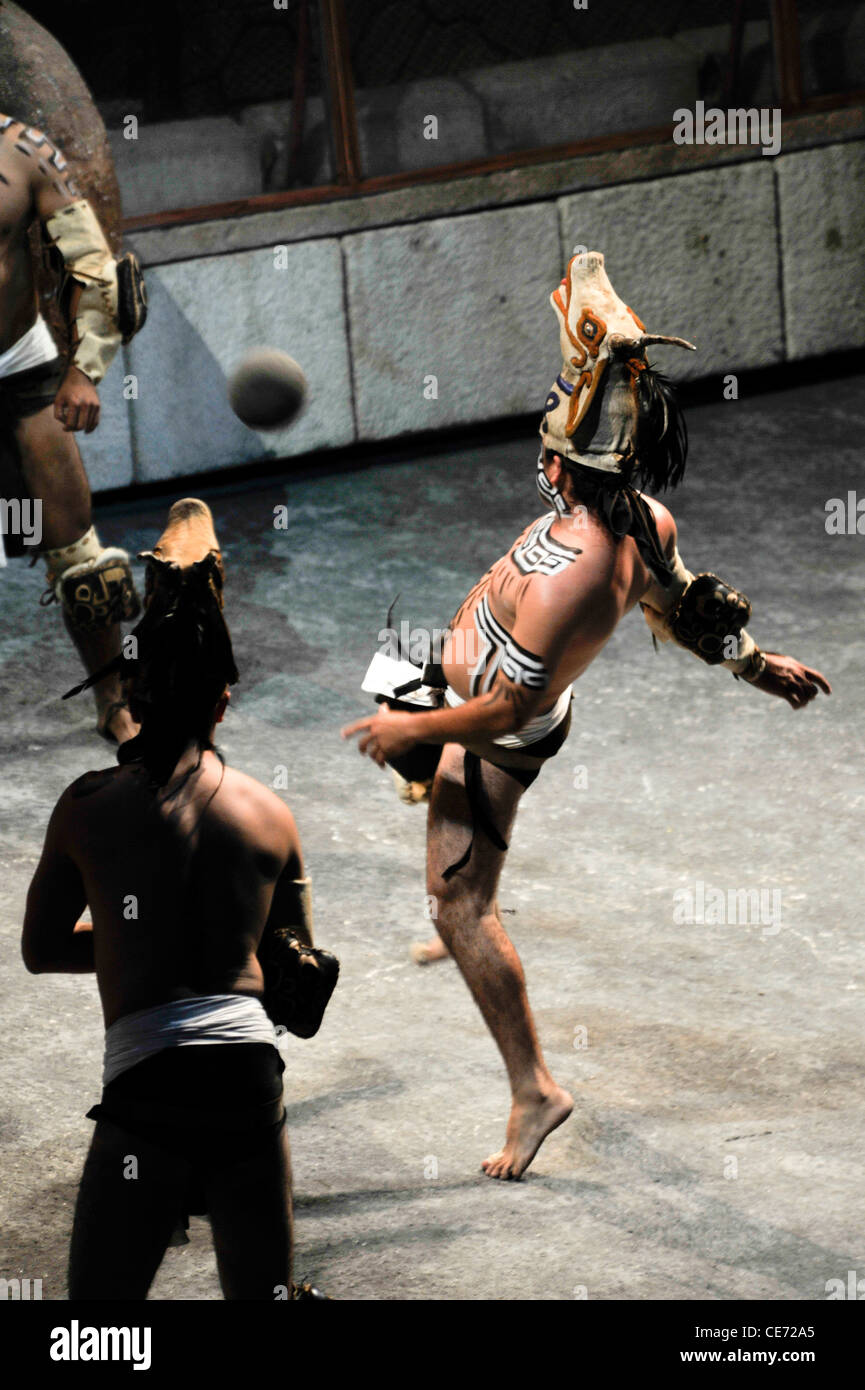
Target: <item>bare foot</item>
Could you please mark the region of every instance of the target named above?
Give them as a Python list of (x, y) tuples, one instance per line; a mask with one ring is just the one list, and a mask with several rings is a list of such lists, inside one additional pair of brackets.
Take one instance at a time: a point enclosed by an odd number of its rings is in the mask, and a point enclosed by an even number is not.
[(425, 965), (440, 960), (447, 959), (451, 956), (441, 937), (437, 935), (425, 943), (417, 942), (413, 943), (411, 947), (411, 958), (417, 965)]
[(409, 805), (418, 804), (429, 801), (432, 780), (425, 782), (406, 781), (395, 769), (391, 768), (391, 773), (396, 789), (401, 800)]
[(553, 1091), (534, 1102), (513, 1104), (506, 1131), (506, 1144), (502, 1150), (483, 1161), (482, 1166), (488, 1177), (501, 1179), (518, 1179), (530, 1164), (544, 1139), (569, 1116), (573, 1107), (573, 1097), (561, 1087), (555, 1087)]

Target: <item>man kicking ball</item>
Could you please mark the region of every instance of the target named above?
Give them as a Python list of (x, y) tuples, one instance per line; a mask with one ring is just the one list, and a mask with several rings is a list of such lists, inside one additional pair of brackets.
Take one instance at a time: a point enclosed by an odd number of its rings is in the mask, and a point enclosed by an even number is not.
[[(651, 335), (615, 293), (598, 252), (575, 257), (551, 301), (559, 319), (563, 364), (544, 406), (537, 483), (549, 511), (531, 523), (472, 589), (450, 624), (440, 666), (428, 666), (412, 681), (381, 688), (381, 710), (344, 728), (343, 737), (360, 734), (359, 749), (382, 766), (390, 762), (408, 782), (422, 781), (438, 756), (431, 788), (428, 826), (427, 893), (436, 899), (439, 942), (427, 948), (431, 958), (453, 955), (503, 1056), (511, 1085), (512, 1105), (503, 1149), (482, 1163), (490, 1178), (520, 1178), (548, 1134), (567, 1119), (573, 1098), (554, 1081), (543, 1059), (526, 993), (522, 966), (497, 914), (497, 890), (520, 797), (567, 738), (573, 685), (611, 637), (619, 620), (639, 602), (655, 637), (674, 642), (799, 709), (830, 686), (821, 674), (790, 657), (760, 651), (744, 625), (751, 612), (747, 599), (714, 575), (691, 575), (678, 556), (675, 521), (666, 507), (640, 493), (635, 484), (658, 489), (676, 485), (684, 472), (688, 438), (671, 387), (646, 361), (646, 348), (655, 342), (691, 348), (684, 340)], [(437, 688), (444, 693), (440, 708), (405, 709), (405, 699), (429, 698)]]

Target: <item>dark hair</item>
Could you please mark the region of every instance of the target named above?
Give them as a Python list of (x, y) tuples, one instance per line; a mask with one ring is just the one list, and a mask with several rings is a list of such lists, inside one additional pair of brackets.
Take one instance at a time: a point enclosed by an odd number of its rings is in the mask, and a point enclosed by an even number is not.
[(560, 454), (559, 457), (570, 481), (571, 491), (577, 501), (604, 521), (608, 505), (608, 500), (611, 495), (621, 490), (626, 481), (626, 477), (620, 474), (604, 473)]
[(687, 427), (674, 386), (664, 374), (647, 365), (637, 375), (638, 420), (634, 454), (620, 473), (605, 473), (560, 454), (561, 461), (569, 475), (573, 492), (580, 502), (603, 518), (608, 516), (611, 502), (610, 495), (629, 485), (657, 491), (676, 487), (684, 475), (688, 450)]
[(230, 638), (221, 607), (222, 571), (218, 552), (212, 552), (202, 560), (186, 568), (153, 556), (148, 557), (148, 604), (144, 615), (130, 636), (136, 639), (132, 657), (119, 668), (126, 682), (131, 711), (142, 726), (139, 735), (121, 746), (117, 756), (121, 763), (143, 762), (157, 786), (165, 785), (185, 748), (193, 741), (202, 753), (213, 747), (211, 737), (215, 712), (227, 686), (238, 679)]
[(656, 491), (676, 487), (683, 477), (687, 460), (688, 440), (686, 423), (673, 385), (665, 375), (648, 365), (638, 375), (638, 393), (639, 415), (636, 443), (636, 459), (631, 479), (638, 487)]

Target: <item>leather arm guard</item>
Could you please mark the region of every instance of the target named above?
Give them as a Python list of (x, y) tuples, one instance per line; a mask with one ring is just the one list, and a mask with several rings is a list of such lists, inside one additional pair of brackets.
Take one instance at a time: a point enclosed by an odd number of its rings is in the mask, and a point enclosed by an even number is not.
[[(751, 616), (751, 606), (748, 598), (712, 573), (701, 573), (691, 582), (670, 616), (669, 625), (673, 640), (711, 665), (721, 664), (725, 659), (741, 660), (740, 641), (745, 624)], [(731, 657), (729, 649), (734, 640), (738, 657)]]
[(147, 297), (144, 279), (138, 259), (132, 252), (128, 252), (116, 262), (118, 286), (118, 324), (124, 346), (143, 328), (147, 315)]
[(312, 915), (310, 878), (294, 881), (293, 887), (297, 890), (293, 925), (276, 928), (266, 928), (258, 952), (264, 975), (263, 1005), (272, 1021), (303, 1038), (313, 1037), (320, 1028), (325, 1009), (336, 985), (340, 968), (338, 960), (332, 953), (312, 947)]
[(76, 316), (70, 327), (74, 331), (73, 363), (97, 385), (103, 378), (121, 343), (127, 342), (142, 325), (146, 316), (146, 297), (138, 261), (130, 254), (116, 262), (93, 210), (85, 198), (62, 207), (45, 225), (46, 236), (62, 262), (59, 303), (66, 314), (73, 282), (80, 287)]
[[(672, 606), (664, 613), (645, 603), (641, 605), (646, 620), (656, 638), (664, 642), (672, 641), (688, 650), (709, 665), (722, 665), (749, 680), (756, 679), (763, 667), (759, 662), (759, 650), (744, 626), (751, 616), (751, 604), (747, 597), (712, 573), (702, 573), (693, 577), (676, 554), (675, 573), (679, 582)], [(730, 655), (731, 646), (735, 648), (736, 655)]]

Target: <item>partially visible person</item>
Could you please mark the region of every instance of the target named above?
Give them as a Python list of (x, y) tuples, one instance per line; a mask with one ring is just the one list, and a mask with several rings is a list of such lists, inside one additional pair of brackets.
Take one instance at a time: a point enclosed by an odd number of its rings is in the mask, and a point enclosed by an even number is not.
[[(118, 280), (118, 268), (96, 216), (71, 179), (66, 160), (47, 135), (10, 116), (0, 114), (0, 479), (3, 497), (37, 502), (41, 508), (40, 550), (49, 582), (41, 601), (61, 604), (65, 625), (89, 673), (101, 668), (120, 651), (122, 621), (135, 618), (140, 610), (127, 553), (120, 548), (103, 546), (93, 525), (90, 488), (74, 435), (93, 432), (100, 420), (99, 385), (119, 347), (143, 322), (144, 304), (134, 259), (121, 260), (122, 284)], [(40, 311), (29, 231), (37, 223), (47, 255), (60, 285), (59, 304), (72, 341), (69, 361), (63, 359)], [(111, 741), (122, 742), (137, 732), (116, 673), (94, 686), (98, 731)], [(0, 536), (0, 564), (10, 554), (27, 553), (18, 536)]]

